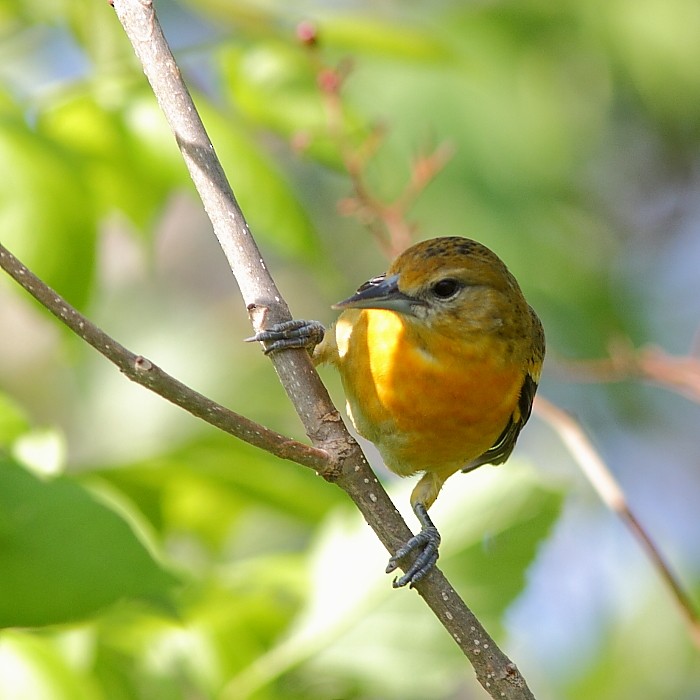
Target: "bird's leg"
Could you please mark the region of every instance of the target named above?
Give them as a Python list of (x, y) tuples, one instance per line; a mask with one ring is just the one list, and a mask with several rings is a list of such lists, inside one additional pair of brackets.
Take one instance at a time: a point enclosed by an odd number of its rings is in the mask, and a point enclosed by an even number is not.
[(265, 344), (264, 351), (266, 355), (283, 350), (295, 348), (306, 348), (311, 352), (322, 341), (325, 333), (324, 327), (319, 321), (296, 320), (289, 320), (275, 325), (244, 340), (248, 342), (260, 341)]
[(386, 569), (387, 574), (399, 567), (399, 562), (414, 550), (420, 552), (408, 570), (400, 577), (393, 581), (393, 588), (403, 587), (408, 584), (412, 587), (422, 579), (436, 563), (439, 555), (439, 548), (441, 537), (437, 529), (428, 515), (425, 505), (421, 502), (416, 502), (412, 508), (421, 525), (421, 531), (410, 539), (392, 556)]

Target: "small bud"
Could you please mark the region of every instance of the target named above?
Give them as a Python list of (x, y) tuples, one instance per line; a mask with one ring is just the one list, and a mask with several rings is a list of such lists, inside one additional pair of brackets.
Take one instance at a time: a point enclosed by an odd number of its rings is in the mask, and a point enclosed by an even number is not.
[(303, 153), (309, 149), (312, 140), (311, 135), (307, 132), (303, 131), (299, 131), (294, 134), (291, 139), (291, 146), (293, 150), (297, 153)]
[(299, 41), (306, 46), (315, 46), (318, 42), (318, 30), (316, 25), (310, 21), (304, 20), (297, 25), (296, 30), (296, 34)]
[(152, 363), (146, 358), (140, 355), (135, 358), (134, 362), (136, 370), (147, 372), (151, 370), (153, 367)]
[(338, 213), (342, 216), (354, 216), (362, 209), (361, 205), (355, 197), (345, 197), (338, 200), (336, 207)]
[(412, 167), (413, 176), (415, 181), (420, 182), (426, 182), (430, 180), (435, 173), (435, 166), (431, 157), (421, 156), (414, 160)]
[(335, 69), (325, 68), (319, 72), (317, 79), (318, 86), (323, 92), (332, 93), (338, 92), (342, 82), (340, 74)]

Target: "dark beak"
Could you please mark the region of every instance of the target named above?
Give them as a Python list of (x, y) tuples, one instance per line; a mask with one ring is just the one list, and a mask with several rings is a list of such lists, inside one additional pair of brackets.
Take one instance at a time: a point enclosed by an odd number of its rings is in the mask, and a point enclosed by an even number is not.
[(392, 310), (401, 314), (415, 315), (413, 307), (424, 304), (420, 301), (399, 291), (398, 284), (398, 274), (390, 277), (381, 276), (372, 279), (360, 287), (354, 295), (333, 305), (332, 308), (342, 310), (352, 308), (383, 309)]

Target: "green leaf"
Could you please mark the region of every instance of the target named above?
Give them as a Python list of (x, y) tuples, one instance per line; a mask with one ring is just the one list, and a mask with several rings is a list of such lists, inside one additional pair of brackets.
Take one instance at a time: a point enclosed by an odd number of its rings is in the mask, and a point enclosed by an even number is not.
[(28, 418), (22, 409), (6, 394), (0, 391), (0, 448), (8, 446), (21, 435), (29, 430), (30, 424)]
[(78, 163), (82, 179), (90, 190), (100, 215), (105, 215), (117, 209), (121, 210), (139, 227), (147, 226), (176, 186), (188, 182), (186, 169), (177, 149), (171, 132), (152, 94), (142, 90), (123, 92), (119, 108), (103, 105), (95, 95), (80, 93), (46, 110), (40, 115), (39, 126), (40, 130), (72, 154)]
[(669, 127), (674, 127), (684, 133), (697, 132), (696, 113), (700, 99), (700, 76), (694, 68), (700, 60), (700, 45), (697, 39), (700, 24), (697, 4), (692, 0), (647, 0), (643, 12), (639, 12), (639, 6), (631, 0), (622, 0), (605, 6), (602, 16), (608, 23), (603, 30), (609, 33), (606, 37), (613, 55), (627, 73), (635, 91), (650, 113), (664, 125), (668, 136)]
[(39, 626), (66, 622), (83, 618), (118, 600), (126, 598), (162, 598), (175, 581), (155, 560), (127, 523), (83, 488), (66, 477), (43, 481), (0, 454), (0, 606), (0, 626)]
[(57, 147), (52, 141), (32, 131), (20, 120), (10, 117), (0, 118), (0, 161), (3, 165), (4, 176), (0, 180), (0, 229), (3, 243), (33, 271), (76, 306), (84, 306), (91, 287), (95, 256), (96, 226), (91, 199), (78, 173), (79, 169), (70, 154)]
[(250, 551), (260, 552), (305, 536), (312, 527), (323, 521), (330, 510), (348, 501), (342, 492), (318, 477), (310, 470), (280, 459), (224, 435), (215, 435), (183, 446), (172, 453), (131, 465), (105, 469), (98, 474), (133, 501), (157, 531), (195, 533), (212, 548), (230, 547), (235, 530), (231, 525), (247, 518), (259, 518), (255, 540), (246, 542)]
[(287, 180), (257, 144), (240, 125), (213, 108), (206, 101), (198, 100), (198, 107), (208, 133), (230, 181), (236, 197), (255, 235), (275, 249), (278, 254), (299, 259), (307, 262), (315, 260), (320, 250), (317, 237), (307, 213), (301, 205)]
[(506, 466), (485, 473), (465, 475), (464, 481), (470, 480), (476, 488), (487, 488), (488, 497), (480, 500), (467, 516), (461, 516), (453, 511), (443, 532), (447, 545), (443, 563), (446, 574), (452, 583), (481, 619), (489, 621), (490, 632), (495, 635), (502, 615), (508, 606), (525, 587), (527, 570), (537, 553), (540, 543), (546, 539), (559, 513), (562, 498), (559, 493), (545, 489), (513, 461)]
[(0, 696), (5, 700), (98, 700), (99, 696), (91, 679), (70, 666), (51, 640), (23, 632), (6, 630), (0, 633)]
[(292, 141), (298, 141), (304, 153), (332, 167), (340, 167), (339, 143), (361, 141), (369, 132), (366, 122), (343, 102), (331, 119), (324, 95), (318, 85), (317, 67), (302, 48), (283, 41), (268, 40), (257, 44), (251, 48), (227, 47), (220, 52), (222, 72), (226, 80), (225, 87), (229, 93), (231, 102), (251, 123), (268, 128)]
[(406, 22), (386, 22), (358, 14), (339, 17), (331, 16), (319, 23), (319, 40), (322, 44), (353, 52), (375, 53), (381, 56), (405, 60), (420, 65), (434, 61), (442, 61), (450, 57), (450, 51), (447, 46), (425, 29)]

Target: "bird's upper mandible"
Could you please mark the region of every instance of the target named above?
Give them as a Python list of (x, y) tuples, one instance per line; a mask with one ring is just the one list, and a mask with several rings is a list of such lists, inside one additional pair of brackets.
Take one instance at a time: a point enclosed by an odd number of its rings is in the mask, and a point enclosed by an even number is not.
[(353, 296), (335, 305), (339, 309), (355, 308), (388, 309), (403, 314), (407, 320), (430, 331), (453, 337), (462, 337), (493, 332), (515, 336), (527, 335), (531, 323), (527, 304), (516, 280), (498, 256), (485, 246), (473, 240), (459, 237), (443, 237), (416, 244), (397, 257), (384, 275), (373, 279), (361, 286)]

